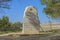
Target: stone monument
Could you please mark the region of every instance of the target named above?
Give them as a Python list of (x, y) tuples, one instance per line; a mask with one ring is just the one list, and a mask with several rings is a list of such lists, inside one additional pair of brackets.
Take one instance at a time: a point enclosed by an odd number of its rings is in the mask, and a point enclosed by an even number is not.
[(40, 23), (38, 19), (38, 15), (37, 10), (35, 7), (31, 6), (27, 6), (24, 12), (24, 16), (23, 23), (23, 33), (26, 34), (39, 34), (40, 28)]

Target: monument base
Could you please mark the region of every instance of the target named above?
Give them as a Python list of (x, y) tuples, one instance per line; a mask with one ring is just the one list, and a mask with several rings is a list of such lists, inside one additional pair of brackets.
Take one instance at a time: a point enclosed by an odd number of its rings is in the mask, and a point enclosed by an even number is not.
[(39, 31), (32, 28), (31, 30), (27, 29), (23, 30), (22, 33), (25, 34), (40, 34), (40, 32)]

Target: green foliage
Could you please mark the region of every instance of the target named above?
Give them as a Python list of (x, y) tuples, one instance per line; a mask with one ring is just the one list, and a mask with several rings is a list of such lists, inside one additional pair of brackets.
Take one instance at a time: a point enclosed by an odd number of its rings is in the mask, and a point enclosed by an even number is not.
[(21, 26), (22, 28), (22, 23), (18, 22), (16, 22), (12, 25), (15, 27), (20, 27)]
[(19, 30), (23, 30), (21, 29), (22, 27), (22, 23), (18, 22), (16, 22), (11, 25), (15, 28), (13, 29)]
[(0, 30), (2, 30), (6, 28), (6, 27), (10, 27), (11, 25), (9, 21), (9, 18), (4, 16), (3, 16), (1, 20), (0, 18)]
[(19, 31), (22, 26), (22, 23), (18, 22), (12, 23), (10, 22), (8, 17), (7, 16), (3, 16), (0, 20), (0, 31)]
[(60, 16), (60, 0), (41, 0), (41, 3), (45, 5), (46, 5), (46, 9), (45, 7), (44, 10), (45, 14), (51, 17), (52, 18), (57, 19), (58, 18), (59, 20)]

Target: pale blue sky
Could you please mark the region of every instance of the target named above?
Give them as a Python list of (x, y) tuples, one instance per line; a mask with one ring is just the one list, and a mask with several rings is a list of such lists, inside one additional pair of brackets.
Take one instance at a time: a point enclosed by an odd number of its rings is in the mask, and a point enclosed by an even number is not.
[[(24, 8), (25, 10), (26, 6), (35, 6), (37, 8), (38, 12), (39, 19), (41, 23), (44, 22), (48, 22), (48, 18), (46, 16), (42, 11), (45, 6), (43, 5), (41, 5), (40, 0), (12, 0), (12, 2), (10, 2), (10, 5), (11, 9), (3, 9), (4, 12), (5, 10), (5, 14), (1, 12), (3, 14), (0, 14), (0, 17), (4, 16), (8, 16), (10, 21), (13, 22), (17, 22), (18, 21), (23, 22)], [(54, 22), (56, 21), (54, 20), (53, 20)], [(1, 10), (0, 9), (0, 11), (1, 11)]]

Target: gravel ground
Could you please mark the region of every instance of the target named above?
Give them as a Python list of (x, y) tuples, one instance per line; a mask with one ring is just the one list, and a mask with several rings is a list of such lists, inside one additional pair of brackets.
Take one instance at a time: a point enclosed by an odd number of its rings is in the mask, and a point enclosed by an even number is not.
[(53, 34), (55, 35), (49, 34), (50, 35), (46, 34), (43, 34), (39, 35), (35, 35), (25, 36), (15, 37), (3, 36), (0, 37), (0, 40), (60, 40), (60, 34)]

